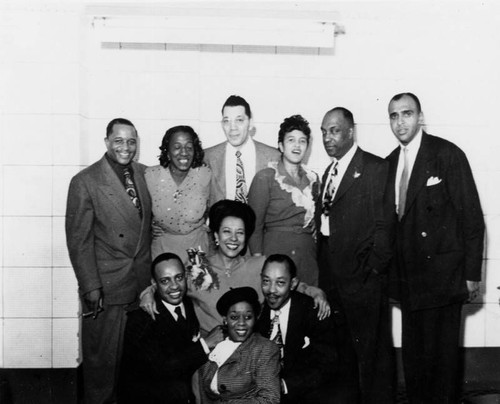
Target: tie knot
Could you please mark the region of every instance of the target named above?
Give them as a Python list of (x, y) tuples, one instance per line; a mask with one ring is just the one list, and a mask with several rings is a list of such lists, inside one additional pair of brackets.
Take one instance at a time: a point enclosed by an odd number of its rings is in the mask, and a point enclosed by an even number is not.
[(237, 150), (235, 154), (237, 158), (240, 158), (242, 154), (241, 151)]
[(181, 319), (185, 318), (184, 317), (182, 313), (181, 307), (179, 306), (177, 306), (174, 310), (174, 311), (177, 315), (178, 316), (178, 320)]
[(274, 316), (272, 320), (274, 322), (272, 323), (279, 322), (279, 317), (281, 313), (279, 310), (275, 310), (277, 311), (274, 311)]

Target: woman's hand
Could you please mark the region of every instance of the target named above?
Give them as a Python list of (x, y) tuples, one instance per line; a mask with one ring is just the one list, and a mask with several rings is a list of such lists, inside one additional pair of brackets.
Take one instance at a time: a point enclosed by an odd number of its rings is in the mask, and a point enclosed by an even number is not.
[(311, 286), (301, 281), (300, 280), (296, 288), (297, 291), (305, 294), (313, 298), (315, 304), (314, 308), (318, 308), (318, 319), (322, 320), (330, 316), (331, 312), (331, 308), (326, 296), (325, 292), (321, 289), (317, 287)]
[(159, 314), (158, 309), (157, 311), (156, 303), (154, 299), (154, 291), (152, 286), (149, 286), (141, 293), (140, 298), (140, 307), (145, 311), (151, 316), (154, 321), (155, 319), (155, 314)]
[(318, 320), (322, 320), (330, 316), (331, 312), (331, 309), (325, 293), (320, 289), (316, 288), (318, 292), (317, 291), (317, 295), (313, 297), (315, 304), (314, 308), (318, 308)]

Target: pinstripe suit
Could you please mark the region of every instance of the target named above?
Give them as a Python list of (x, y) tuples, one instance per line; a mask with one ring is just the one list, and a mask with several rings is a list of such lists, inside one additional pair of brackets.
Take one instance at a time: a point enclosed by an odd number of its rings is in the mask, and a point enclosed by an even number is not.
[(217, 368), (216, 362), (209, 361), (198, 370), (201, 387), (201, 398), (202, 404), (222, 403), (243, 404), (243, 403), (276, 404), (280, 402), (279, 361), (279, 351), (276, 344), (254, 332), (245, 342), (244, 341), (219, 369), (218, 374), (218, 389), (221, 394), (215, 394), (209, 387)]

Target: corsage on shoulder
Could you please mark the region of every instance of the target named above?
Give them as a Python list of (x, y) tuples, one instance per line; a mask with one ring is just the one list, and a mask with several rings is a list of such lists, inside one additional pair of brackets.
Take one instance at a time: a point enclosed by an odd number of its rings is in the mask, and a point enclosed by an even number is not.
[(204, 290), (219, 289), (219, 280), (217, 274), (211, 269), (205, 252), (200, 249), (202, 248), (191, 248), (187, 250), (189, 261), (187, 268), (189, 277), (196, 290)]

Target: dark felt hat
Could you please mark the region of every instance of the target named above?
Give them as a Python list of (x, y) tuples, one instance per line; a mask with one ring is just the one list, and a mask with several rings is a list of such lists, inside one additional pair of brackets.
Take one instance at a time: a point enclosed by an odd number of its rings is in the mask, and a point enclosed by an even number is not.
[(253, 288), (249, 287), (241, 287), (237, 288), (231, 289), (222, 296), (218, 301), (216, 305), (217, 310), (221, 316), (226, 316), (230, 307), (235, 304), (241, 302), (245, 302), (249, 303), (252, 307), (254, 311), (256, 318), (260, 313), (260, 308), (261, 308), (257, 292)]

